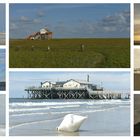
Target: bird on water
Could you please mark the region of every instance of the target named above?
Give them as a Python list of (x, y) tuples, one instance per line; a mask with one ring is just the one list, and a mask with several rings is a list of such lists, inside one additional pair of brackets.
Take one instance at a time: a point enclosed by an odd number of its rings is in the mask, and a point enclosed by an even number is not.
[(57, 128), (58, 131), (73, 132), (74, 132), (78, 131), (83, 122), (87, 119), (87, 116), (83, 116), (72, 114), (67, 114), (64, 118), (62, 122), (61, 123)]

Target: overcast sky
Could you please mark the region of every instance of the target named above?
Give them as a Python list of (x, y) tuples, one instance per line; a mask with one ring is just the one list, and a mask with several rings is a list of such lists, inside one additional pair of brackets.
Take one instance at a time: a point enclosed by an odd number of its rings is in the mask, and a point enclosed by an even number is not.
[(40, 86), (40, 83), (46, 81), (53, 81), (51, 82), (70, 80), (68, 79), (84, 80), (86, 81), (88, 74), (90, 77), (90, 82), (94, 84), (96, 84), (100, 86), (102, 85), (105, 89), (110, 90), (129, 90), (130, 88), (130, 73), (128, 72), (10, 72), (10, 97), (14, 98), (15, 97), (21, 97), (26, 96), (26, 91), (25, 93), (24, 89), (30, 86)]
[(5, 49), (0, 49), (0, 81), (5, 81)]
[(53, 37), (56, 38), (91, 38), (96, 37), (94, 38), (121, 37), (129, 37), (130, 27), (130, 5), (128, 4), (10, 4), (10, 38), (24, 38), (26, 37), (33, 32), (39, 31), (42, 28), (46, 27), (51, 31), (53, 32)]
[(5, 32), (5, 4), (0, 4), (0, 32)]

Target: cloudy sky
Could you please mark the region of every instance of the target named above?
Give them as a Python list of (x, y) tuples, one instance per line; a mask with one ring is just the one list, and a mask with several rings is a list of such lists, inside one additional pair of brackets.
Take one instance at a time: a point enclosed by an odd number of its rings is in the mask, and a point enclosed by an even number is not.
[(26, 37), (33, 32), (38, 31), (42, 28), (46, 27), (51, 31), (53, 32), (53, 37), (56, 38), (80, 38), (85, 37), (89, 38), (96, 37), (129, 37), (130, 23), (130, 5), (128, 4), (10, 4), (10, 38), (24, 38)]
[(40, 82), (49, 81), (55, 82), (58, 81), (65, 81), (71, 79), (86, 81), (88, 74), (90, 77), (90, 82), (97, 85), (102, 86), (106, 89), (109, 90), (129, 90), (130, 88), (130, 73), (128, 72), (10, 72), (10, 97), (26, 97), (26, 91), (25, 93), (24, 89), (30, 86), (40, 86)]
[(4, 49), (0, 49), (0, 81), (5, 81), (5, 50)]
[(0, 32), (5, 32), (5, 5), (4, 4), (0, 4)]
[(140, 41), (140, 3), (139, 5), (138, 3), (134, 5), (134, 40), (136, 41)]

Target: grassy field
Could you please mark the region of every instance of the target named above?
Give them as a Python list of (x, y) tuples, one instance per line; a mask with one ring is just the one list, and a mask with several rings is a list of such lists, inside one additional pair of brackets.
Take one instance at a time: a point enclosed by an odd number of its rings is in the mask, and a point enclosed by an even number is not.
[[(10, 61), (9, 59), (10, 67), (13, 68), (126, 68), (130, 67), (130, 39), (53, 39), (51, 40), (10, 40), (9, 57)], [(81, 44), (84, 44), (84, 50), (81, 49)], [(50, 51), (48, 51), (48, 46), (50, 46)]]

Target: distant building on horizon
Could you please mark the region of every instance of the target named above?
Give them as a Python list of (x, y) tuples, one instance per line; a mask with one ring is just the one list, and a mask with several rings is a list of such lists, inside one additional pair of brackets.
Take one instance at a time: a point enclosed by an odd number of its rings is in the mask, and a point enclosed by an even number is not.
[(27, 37), (27, 39), (32, 40), (47, 40), (52, 39), (52, 35), (53, 33), (46, 28), (42, 28), (41, 30), (40, 28), (40, 31), (32, 33), (32, 34)]

